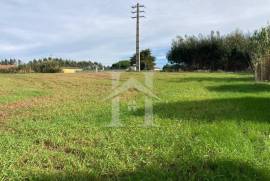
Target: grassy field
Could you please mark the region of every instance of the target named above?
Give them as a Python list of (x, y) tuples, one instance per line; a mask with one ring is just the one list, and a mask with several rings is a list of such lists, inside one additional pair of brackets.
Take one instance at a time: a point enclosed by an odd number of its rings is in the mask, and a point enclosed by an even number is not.
[[(121, 128), (111, 128), (107, 127), (111, 119), (111, 101), (103, 101), (112, 91), (111, 78), (110, 73), (84, 73), (80, 74), (0, 74), (0, 81), (0, 172), (1, 180), (16, 179), (37, 180), (203, 180), (270, 180), (270, 85), (266, 83), (255, 84), (251, 75), (245, 74), (203, 73), (156, 73), (154, 80), (154, 92), (161, 100), (154, 101), (154, 118), (156, 127), (144, 128), (139, 126), (144, 120), (144, 98), (141, 93), (131, 90), (121, 96), (121, 118), (125, 126)], [(134, 77), (143, 82), (144, 78), (142, 74), (124, 73), (121, 77), (122, 82)], [(138, 109), (133, 111), (127, 109), (129, 102), (137, 101)]]

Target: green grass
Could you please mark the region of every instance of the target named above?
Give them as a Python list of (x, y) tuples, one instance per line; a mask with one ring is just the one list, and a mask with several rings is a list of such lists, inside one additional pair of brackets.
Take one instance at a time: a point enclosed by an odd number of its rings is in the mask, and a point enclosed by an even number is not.
[[(125, 127), (119, 128), (111, 128), (107, 127), (111, 119), (111, 102), (103, 100), (112, 92), (111, 85), (111, 77), (109, 73), (89, 74), (36, 74), (0, 75), (1, 86), (0, 91), (0, 179), (6, 180), (135, 180), (270, 180), (270, 84), (266, 83), (255, 84), (252, 75), (246, 74), (202, 73), (156, 73), (154, 80), (154, 92), (161, 100), (154, 101), (154, 118), (156, 127), (144, 128), (140, 126), (144, 120), (144, 98), (142, 94), (132, 90), (121, 96), (121, 119)], [(142, 74), (124, 73), (121, 77), (122, 82), (133, 77), (143, 82), (144, 78)], [(127, 109), (129, 103), (136, 100), (139, 109), (132, 112)]]

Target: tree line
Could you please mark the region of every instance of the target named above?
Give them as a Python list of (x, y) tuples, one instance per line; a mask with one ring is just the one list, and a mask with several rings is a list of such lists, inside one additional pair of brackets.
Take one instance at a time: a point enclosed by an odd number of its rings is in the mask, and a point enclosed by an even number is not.
[(166, 69), (199, 70), (206, 70), (215, 71), (219, 70), (228, 71), (239, 71), (254, 70), (255, 66), (255, 62), (268, 51), (269, 51), (270, 47), (268, 36), (270, 34), (270, 30), (269, 26), (268, 26), (249, 34), (245, 34), (238, 30), (231, 33), (223, 36), (218, 32), (211, 31), (210, 35), (205, 36), (201, 34), (198, 36), (180, 36), (173, 40), (171, 47), (167, 55), (167, 58), (170, 64), (163, 67)]
[(16, 65), (19, 64), (17, 65), (21, 64), (22, 61), (21, 60), (11, 59), (3, 59), (5, 60), (0, 60), (0, 65)]
[(221, 36), (219, 32), (212, 31), (210, 35), (206, 36), (202, 35), (196, 36), (190, 36), (178, 37), (173, 41), (172, 46), (170, 50), (167, 55), (168, 63), (174, 64), (178, 64), (182, 69), (191, 70), (210, 70), (215, 71), (219, 70), (230, 71), (241, 71), (246, 70), (251, 67), (250, 40), (249, 34), (248, 36), (239, 31), (236, 31), (230, 34), (225, 36)]
[(48, 57), (50, 58), (35, 59), (26, 63), (22, 63), (22, 61), (20, 60), (12, 59), (6, 60), (8, 59), (2, 60), (0, 61), (0, 65), (18, 65), (15, 67), (5, 68), (5, 66), (2, 67), (4, 68), (0, 68), (0, 72), (5, 73), (9, 73), (26, 72), (31, 73), (29, 72), (44, 73), (56, 73), (61, 72), (63, 68), (79, 68), (85, 70), (90, 70), (88, 71), (99, 69), (103, 69), (104, 66), (101, 63), (89, 61), (78, 61), (70, 60), (59, 58), (54, 58)]

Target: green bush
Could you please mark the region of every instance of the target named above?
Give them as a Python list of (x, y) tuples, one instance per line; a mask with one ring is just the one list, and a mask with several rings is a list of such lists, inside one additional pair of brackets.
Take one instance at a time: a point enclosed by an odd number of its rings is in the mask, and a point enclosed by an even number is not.
[(119, 69), (123, 70), (127, 69), (131, 66), (131, 62), (128, 60), (123, 60), (118, 62), (113, 64), (111, 68), (114, 69), (118, 69), (121, 70)]
[(183, 64), (167, 64), (163, 67), (163, 71), (166, 72), (172, 72), (185, 71), (186, 70), (186, 66)]

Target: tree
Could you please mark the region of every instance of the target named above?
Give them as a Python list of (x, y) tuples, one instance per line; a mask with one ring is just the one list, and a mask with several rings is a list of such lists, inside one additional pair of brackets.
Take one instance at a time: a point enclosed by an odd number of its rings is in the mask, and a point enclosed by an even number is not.
[(225, 56), (224, 69), (226, 71), (231, 71), (244, 70), (248, 68), (248, 67), (253, 68), (252, 64), (252, 60), (250, 52), (250, 43), (251, 43), (249, 35), (245, 35), (237, 29), (236, 31), (230, 34), (224, 39), (225, 52), (226, 58)]
[(255, 77), (257, 81), (261, 81), (270, 80), (270, 33), (270, 25), (267, 26), (262, 28), (254, 33), (251, 40), (251, 46), (252, 52), (253, 62), (255, 69)]
[(129, 68), (131, 63), (130, 62), (129, 60), (124, 60), (120, 61), (116, 63), (115, 62), (112, 66), (112, 69), (119, 69), (124, 70)]
[[(152, 57), (152, 53), (150, 49), (144, 49), (146, 50), (142, 50), (140, 54), (141, 62), (141, 70), (153, 70), (155, 65), (155, 61), (156, 59), (153, 55)], [(134, 54), (131, 58), (131, 63), (132, 65), (136, 64), (136, 54)]]

